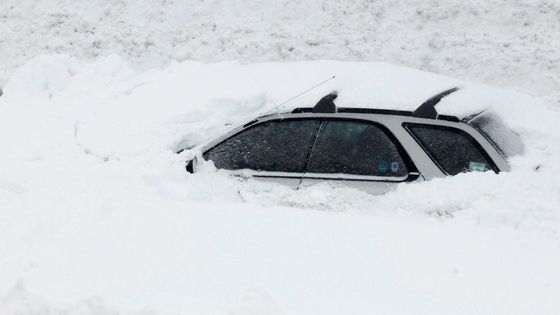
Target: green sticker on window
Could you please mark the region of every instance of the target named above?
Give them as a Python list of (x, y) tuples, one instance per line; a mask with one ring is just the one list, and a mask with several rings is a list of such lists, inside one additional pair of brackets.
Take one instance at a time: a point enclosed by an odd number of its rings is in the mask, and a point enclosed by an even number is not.
[(486, 165), (485, 163), (477, 162), (470, 161), (469, 164), (469, 170), (479, 172), (484, 172), (487, 170)]

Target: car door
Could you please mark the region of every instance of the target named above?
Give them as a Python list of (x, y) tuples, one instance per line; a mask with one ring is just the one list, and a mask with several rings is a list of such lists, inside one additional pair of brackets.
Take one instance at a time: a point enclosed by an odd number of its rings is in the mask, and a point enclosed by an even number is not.
[[(423, 149), (433, 162), (444, 174), (453, 176), (463, 172), (480, 171), (480, 172), (491, 171), (498, 173), (499, 169), (494, 161), (480, 143), (471, 135), (465, 131), (460, 129), (447, 126), (412, 123), (407, 123), (403, 126), (412, 136)], [(500, 157), (496, 153), (495, 157)]]
[(295, 188), (299, 185), (308, 159), (311, 146), (319, 125), (319, 120), (309, 118), (307, 119), (284, 119), (270, 120), (256, 123), (231, 136), (206, 150), (203, 154), (204, 160), (211, 160), (218, 169), (224, 169), (231, 174), (243, 178), (252, 178), (285, 184)]
[(301, 188), (318, 183), (327, 181), (332, 185), (340, 185), (358, 188), (376, 194), (383, 194), (395, 188), (398, 183), (420, 179), (419, 173), (403, 148), (387, 128), (380, 124), (365, 120), (345, 119), (324, 119), (321, 123), (312, 148), (305, 172), (302, 177)]

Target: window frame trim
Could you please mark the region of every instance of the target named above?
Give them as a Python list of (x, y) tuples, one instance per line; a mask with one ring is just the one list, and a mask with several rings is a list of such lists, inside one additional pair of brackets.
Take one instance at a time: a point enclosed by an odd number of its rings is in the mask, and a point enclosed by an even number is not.
[[(416, 180), (420, 175), (419, 173), (409, 172), (406, 176), (394, 177), (375, 176), (363, 175), (358, 175), (342, 173), (304, 173), (284, 172), (264, 171), (260, 171), (249, 169), (227, 170), (223, 169), (234, 176), (243, 177), (266, 178), (278, 178), (303, 179), (314, 179), (329, 180), (342, 181), (340, 180), (351, 181), (386, 182), (391, 182), (389, 183), (398, 182), (396, 183), (407, 181)], [(392, 180), (388, 180), (389, 177)]]
[[(233, 137), (262, 124), (270, 122), (281, 121), (311, 120), (317, 122), (306, 156), (303, 172), (261, 171), (250, 169), (223, 170), (230, 172), (235, 176), (248, 176), (266, 178), (278, 178), (311, 179), (336, 180), (377, 182), (396, 183), (409, 182), (417, 180), (421, 175), (413, 161), (403, 145), (390, 129), (390, 128), (377, 121), (366, 119), (343, 117), (334, 117), (319, 116), (315, 117), (265, 117), (268, 119), (252, 121), (250, 124), (246, 124), (241, 129), (233, 132), (217, 142), (206, 148), (202, 153), (202, 159), (208, 161), (204, 156), (210, 151)], [(312, 155), (315, 146), (320, 133), (323, 129), (325, 121), (352, 121), (372, 124), (379, 128), (389, 139), (395, 146), (399, 154), (403, 160), (407, 169), (407, 174), (404, 176), (381, 176), (361, 175), (341, 173), (312, 173), (307, 171)]]
[(448, 130), (454, 132), (458, 132), (459, 134), (466, 135), (466, 137), (482, 154), (490, 162), (491, 166), (490, 170), (499, 175), (500, 170), (495, 161), (491, 157), (489, 153), (485, 150), (481, 143), (480, 143), (468, 132), (460, 128), (453, 127), (445, 125), (439, 125), (423, 123), (407, 122), (403, 122), (402, 126), (407, 132), (415, 141), (419, 145), (422, 150), (438, 168), (444, 175), (449, 176), (455, 176), (464, 172), (461, 172), (455, 175), (451, 175), (448, 171), (444, 169), (441, 165), (424, 145), (422, 142), (410, 128), (411, 127), (425, 127), (433, 129)]

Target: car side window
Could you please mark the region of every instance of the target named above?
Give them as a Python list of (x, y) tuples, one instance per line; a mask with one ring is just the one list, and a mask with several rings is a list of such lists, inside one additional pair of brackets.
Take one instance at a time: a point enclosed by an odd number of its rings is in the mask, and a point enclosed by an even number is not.
[(204, 159), (212, 160), (217, 168), (233, 170), (244, 169), (250, 169), (260, 171), (291, 172), (303, 172), (313, 136), (318, 124), (317, 120), (304, 119), (306, 120), (292, 120), (270, 121), (252, 126), (231, 137), (204, 153)]
[(403, 158), (399, 152), (396, 145), (380, 127), (368, 122), (345, 120), (338, 121), (334, 120), (326, 120), (323, 125), (313, 148), (307, 171), (311, 173), (340, 173), (371, 176), (398, 177), (406, 176), (408, 171)]
[(471, 171), (486, 171), (491, 170), (496, 171), (497, 169), (493, 163), (477, 142), (467, 133), (461, 130), (453, 128), (441, 126), (419, 125), (409, 124), (405, 126), (434, 161), (443, 171), (450, 175), (455, 175), (462, 172)]

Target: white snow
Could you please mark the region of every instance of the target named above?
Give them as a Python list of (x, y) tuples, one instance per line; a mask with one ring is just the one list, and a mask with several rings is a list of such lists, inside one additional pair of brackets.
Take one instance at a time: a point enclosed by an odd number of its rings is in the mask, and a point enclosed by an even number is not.
[[(0, 84), (4, 91), (0, 104), (0, 315), (348, 314), (560, 314), (560, 164), (558, 48), (560, 9), (555, 1), (329, 1), (101, 1), (1, 1), (0, 5)], [(184, 171), (184, 162), (193, 152), (174, 153), (179, 149), (200, 144), (335, 75), (334, 79), (274, 111), (282, 112), (297, 106), (309, 106), (331, 90), (339, 90), (338, 106), (413, 109), (429, 96), (452, 86), (462, 87), (437, 107), (443, 113), (461, 116), (490, 107), (526, 142), (525, 154), (511, 159), (511, 173), (471, 173), (414, 184), (405, 184), (383, 197), (325, 183), (296, 190), (281, 185), (234, 178), (207, 165), (194, 176)], [(380, 60), (446, 74), (454, 78), (370, 60)], [(302, 61), (312, 59), (340, 59), (345, 61)], [(473, 81), (519, 90), (493, 88)]]
[(0, 71), (0, 87), (6, 83), (14, 69), (38, 54), (66, 53), (81, 58), (93, 59), (111, 54), (124, 56), (138, 67), (146, 69), (173, 61), (194, 60), (213, 62), (225, 60), (240, 60), (244, 62), (329, 59), (359, 61), (379, 60), (496, 86), (515, 88), (547, 99), (557, 107), (560, 101), (557, 92), (560, 88), (560, 3), (555, 0), (378, 0), (305, 0), (249, 0), (239, 1), (217, 0), (24, 0), (2, 0), (0, 4), (0, 49), (2, 60)]
[[(560, 187), (557, 180), (560, 136), (556, 128), (559, 113), (547, 109), (539, 100), (516, 92), (494, 89), (420, 71), (378, 63), (317, 62), (241, 64), (231, 62), (210, 64), (187, 61), (144, 72), (133, 71), (121, 58), (112, 55), (87, 64), (63, 55), (36, 57), (15, 72), (0, 100), (0, 135), (4, 149), (0, 159), (1, 236), (0, 243), (0, 310), (8, 314), (158, 314), (321, 314), (373, 312), (399, 314), (521, 314), (558, 312), (560, 241), (558, 234)], [(334, 88), (340, 91), (339, 106), (364, 106), (412, 109), (436, 91), (458, 84), (464, 89), (441, 103), (442, 112), (461, 115), (490, 106), (523, 136), (528, 152), (511, 160), (513, 172), (494, 175), (489, 173), (469, 174), (403, 186), (381, 197), (350, 189), (322, 184), (295, 191), (287, 187), (249, 180), (244, 183), (210, 167), (195, 175), (184, 172), (184, 162), (189, 153), (174, 154), (181, 146), (201, 143), (333, 74), (337, 78), (279, 109), (309, 105)]]

